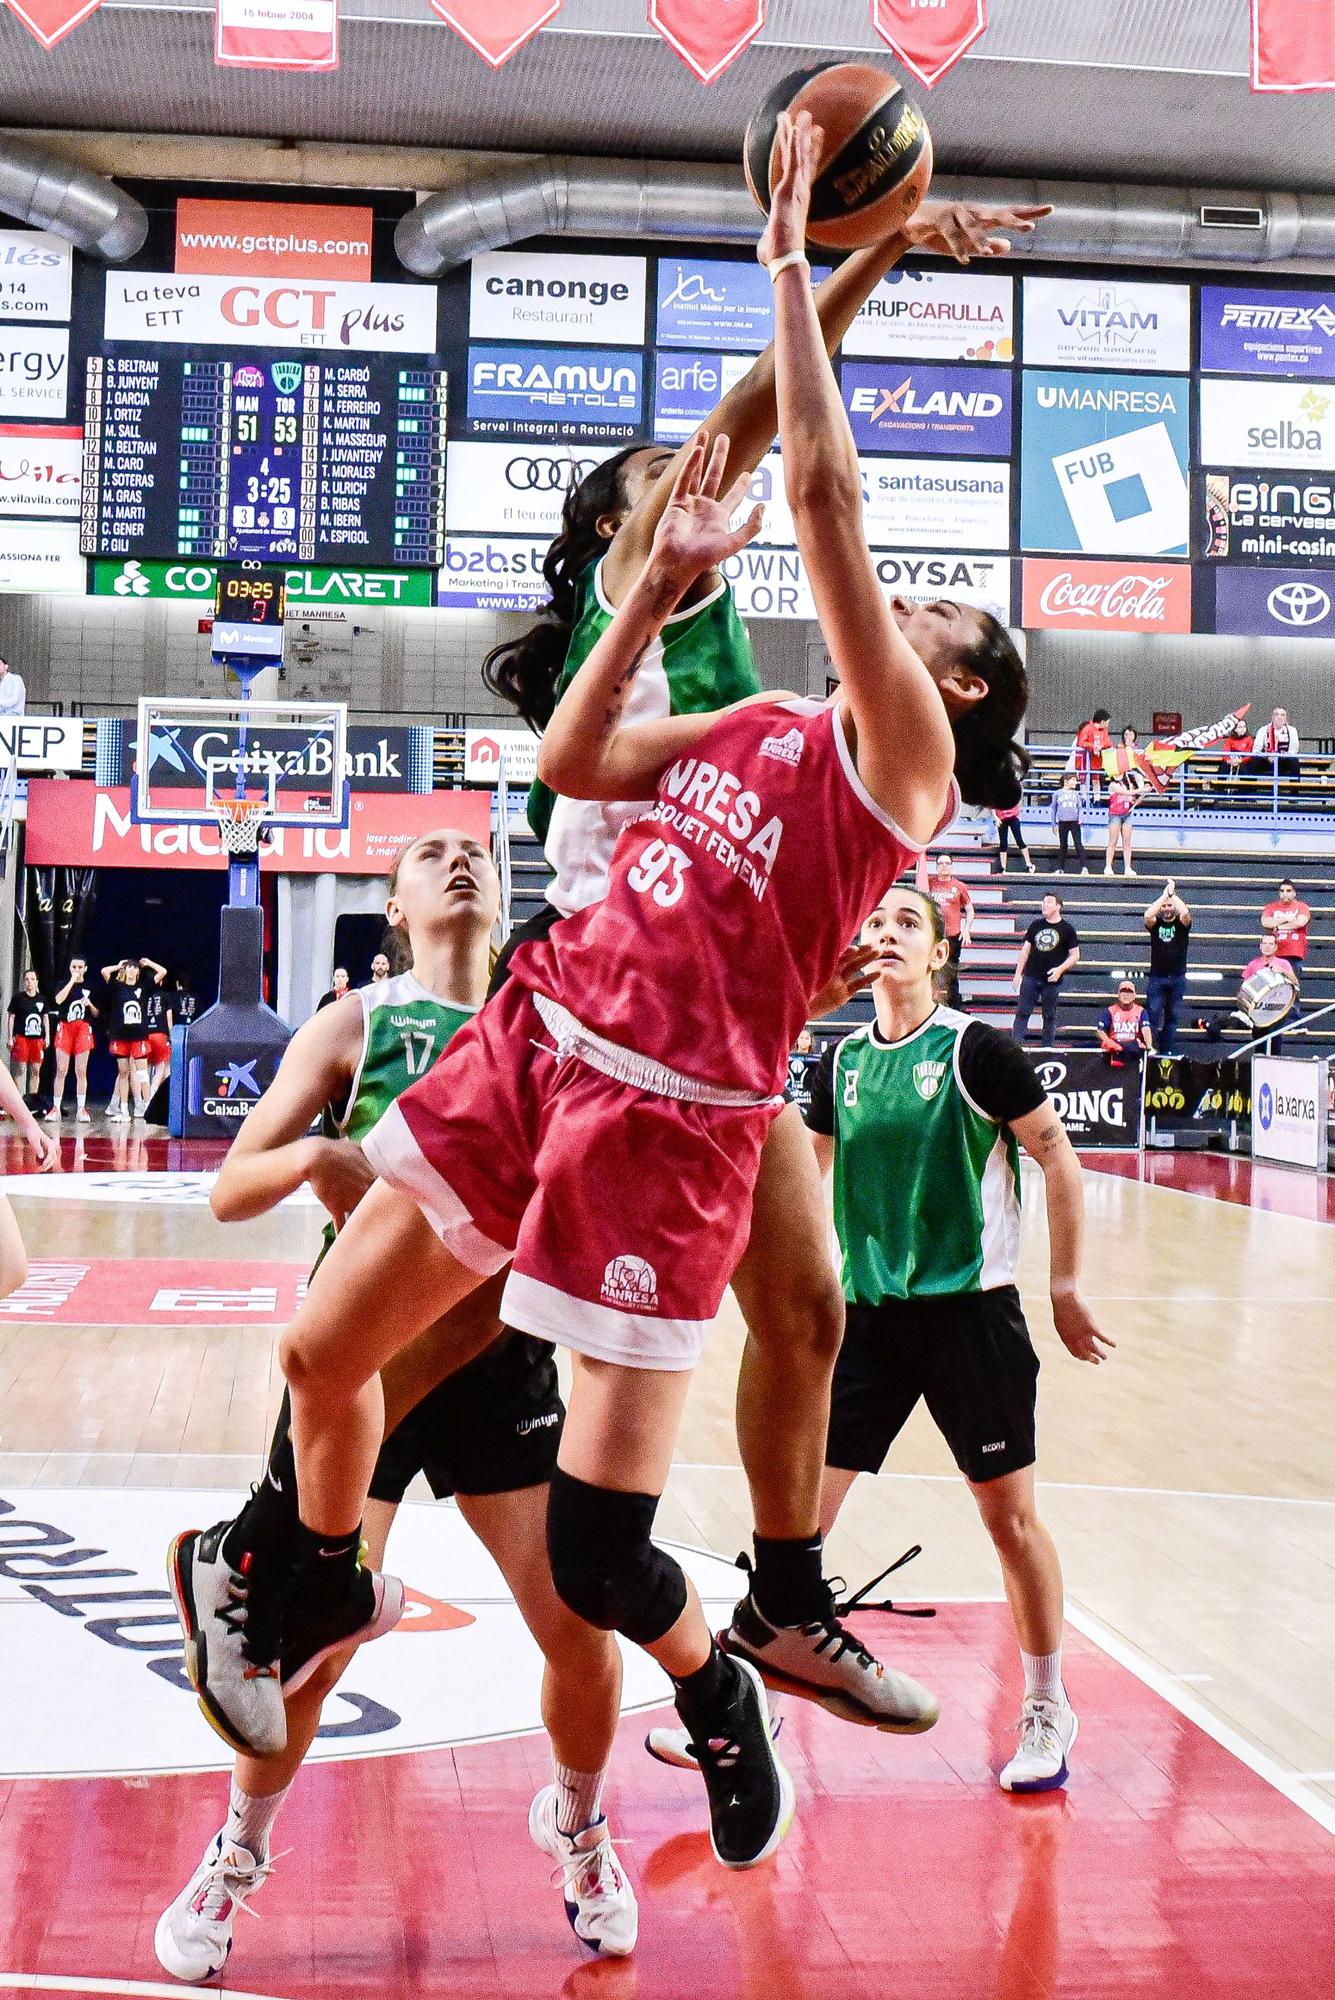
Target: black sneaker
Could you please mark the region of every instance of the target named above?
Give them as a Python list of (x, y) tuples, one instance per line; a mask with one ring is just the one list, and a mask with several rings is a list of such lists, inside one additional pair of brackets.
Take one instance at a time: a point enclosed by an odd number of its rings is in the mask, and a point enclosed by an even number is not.
[(794, 1817), (795, 1793), (792, 1779), (777, 1754), (771, 1734), (766, 1696), (759, 1674), (747, 1661), (724, 1658), (732, 1686), (710, 1716), (694, 1715), (679, 1691), (677, 1706), (688, 1733), (690, 1751), (704, 1778), (710, 1804), (711, 1844), (716, 1857), (726, 1868), (751, 1868), (771, 1856), (786, 1835)]
[(282, 1597), (287, 1575), (257, 1577), (248, 1554), (236, 1570), (227, 1563), (221, 1547), (233, 1523), (223, 1521), (207, 1531), (187, 1531), (174, 1539), (168, 1554), (168, 1579), (183, 1634), (186, 1670), (207, 1721), (232, 1748), (259, 1758), (275, 1754), (286, 1746), (286, 1723), (278, 1665), (282, 1648)]
[(292, 1601), (286, 1622), (289, 1629), (281, 1652), (281, 1685), (284, 1696), (294, 1693), (309, 1681), (320, 1665), (334, 1654), (385, 1635), (401, 1621), (405, 1602), (404, 1586), (398, 1578), (363, 1569), (359, 1561), (350, 1595), (330, 1604), (310, 1605), (297, 1598)]

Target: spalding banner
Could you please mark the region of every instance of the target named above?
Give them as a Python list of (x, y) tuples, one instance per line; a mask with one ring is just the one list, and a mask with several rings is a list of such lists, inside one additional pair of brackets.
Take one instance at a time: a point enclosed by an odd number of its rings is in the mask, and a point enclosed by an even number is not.
[(1100, 1053), (1076, 1051), (1040, 1056), (1035, 1063), (1036, 1073), (1073, 1144), (1084, 1149), (1111, 1150), (1137, 1149), (1141, 1141), (1141, 1074), (1138, 1067), (1113, 1068)]

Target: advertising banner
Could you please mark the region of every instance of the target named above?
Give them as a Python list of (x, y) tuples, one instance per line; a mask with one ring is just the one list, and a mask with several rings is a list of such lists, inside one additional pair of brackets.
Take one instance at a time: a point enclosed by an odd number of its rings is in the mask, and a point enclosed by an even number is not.
[(1254, 91), (1288, 93), (1335, 90), (1335, 11), (1326, 0), (1251, 0), (1251, 86)]
[(1187, 554), (1189, 499), (1187, 482), (1190, 385), (1186, 379), (1025, 371), (1021, 487), (1021, 538), (1024, 549), (1105, 555)]
[(438, 570), (436, 601), (439, 608), (526, 611), (539, 609), (550, 593), (541, 569), (550, 543), (547, 539), (461, 534), (447, 536), (442, 567)]
[(1215, 560), (1307, 560), (1324, 564), (1335, 563), (1335, 477), (1310, 473), (1298, 474), (1272, 471), (1250, 474), (1208, 473), (1203, 486), (1202, 554)]
[(1132, 570), (1119, 563), (1040, 560), (1029, 558), (1023, 564), (1023, 626), (1027, 629), (1054, 629), (1084, 631), (1113, 630), (1147, 633), (1188, 633), (1192, 628), (1191, 569), (1186, 565), (1143, 566)]
[(703, 83), (712, 83), (733, 63), (764, 25), (766, 0), (731, 0), (731, 4), (721, 6), (718, 0), (649, 0), (649, 21)]
[[(431, 791), (435, 732), (429, 725), (352, 725), (348, 726), (343, 774), (355, 793), (417, 793)], [(155, 795), (190, 777), (203, 781), (208, 763), (228, 758), (234, 767), (240, 750), (240, 726), (233, 717), (217, 723), (179, 726), (151, 737), (150, 791)], [(332, 767), (331, 745), (323, 739), (295, 754), (288, 739), (278, 742), (259, 724), (247, 729), (247, 750), (261, 761), (269, 754), (278, 765), (275, 788), (279, 794), (308, 793), (314, 783), (327, 789)], [(97, 718), (96, 773), (98, 784), (110, 789), (129, 782), (135, 762), (137, 724), (131, 719)]]
[[(383, 571), (308, 567), (285, 571), (289, 617), (301, 606), (376, 607), (390, 606), (428, 608), (433, 604), (434, 576), (430, 569)], [(147, 598), (212, 603), (216, 592), (217, 570), (213, 564), (183, 561), (98, 559), (90, 564), (89, 595), (125, 598)]]
[(1253, 1157), (1311, 1169), (1324, 1169), (1327, 1163), (1327, 1061), (1304, 1061), (1258, 1056), (1252, 1060), (1252, 1095), (1251, 1132)]
[(0, 515), (16, 515), (28, 520), (75, 518), (79, 516), (82, 486), (82, 428), (77, 426), (44, 426), (0, 423)]
[(753, 362), (750, 354), (699, 354), (672, 351), (656, 351), (653, 426), (654, 438), (678, 442), (690, 437), (728, 391), (744, 376)]
[(987, 0), (932, 0), (928, 8), (919, 0), (872, 0), (871, 14), (873, 25), (899, 60), (926, 88), (932, 88), (987, 29)]
[(77, 771), (82, 767), (84, 724), (81, 717), (0, 716), (0, 763), (8, 765), (16, 762), (19, 772)]
[(1027, 366), (1107, 367), (1121, 371), (1140, 368), (1179, 372), (1190, 367), (1191, 294), (1189, 286), (1079, 278), (1024, 278), (1023, 360)]
[(104, 335), (108, 341), (322, 349), (368, 352), (432, 353), (436, 346), (436, 287), (426, 285), (353, 283), (337, 279), (297, 282), (230, 275), (111, 271), (106, 278)]
[(336, 278), (353, 281), (370, 281), (373, 213), (370, 207), (349, 207), (312, 203), (255, 202), (181, 197), (177, 200), (175, 263), (177, 273), (235, 276)]
[(96, 9), (101, 0), (9, 0), (11, 12), (46, 49), (51, 49)]
[(1335, 578), (1321, 571), (1270, 569), (1231, 568), (1220, 566), (1214, 573), (1215, 597), (1214, 631), (1221, 634), (1319, 639), (1328, 640), (1335, 636)]
[(1010, 361), (1013, 356), (1014, 280), (981, 273), (900, 267), (890, 272), (862, 305), (842, 344), (843, 355), (950, 360)]
[(0, 418), (64, 419), (67, 413), (69, 346), (68, 328), (40, 329), (0, 325)]
[(557, 14), (564, 0), (430, 0), (434, 12), (494, 68), (499, 68)]
[(337, 0), (215, 0), (215, 62), (219, 65), (275, 70), (306, 71), (331, 71), (338, 67), (338, 25)]
[(466, 729), (464, 776), (467, 782), (497, 787), (503, 757), (507, 787), (530, 786), (537, 776), (537, 758), (540, 739), (529, 730), (499, 729)]
[(72, 245), (62, 238), (39, 231), (0, 228), (0, 319), (34, 321), (68, 321), (70, 317), (72, 277)]
[(1203, 378), (1200, 383), (1200, 459), (1205, 464), (1233, 467), (1293, 467), (1335, 471), (1335, 386)]
[(1329, 292), (1284, 292), (1238, 285), (1201, 287), (1201, 369), (1231, 374), (1298, 375), (1335, 379), (1335, 297)]
[(841, 369), (842, 394), (858, 449), (876, 452), (897, 452), (1004, 457), (1010, 454), (1012, 438), (1011, 374), (1007, 371), (849, 361)]
[(1011, 466), (942, 459), (863, 459), (859, 460), (862, 472), (865, 534), (871, 548), (922, 546), (1005, 550), (1010, 544)]
[[(886, 597), (898, 596), (925, 603), (946, 595), (956, 602), (976, 605), (1008, 625), (1012, 614), (1010, 560), (1005, 557), (910, 554), (872, 553), (879, 583)], [(816, 609), (807, 574), (798, 551), (752, 545), (727, 560), (722, 566), (732, 588), (736, 608), (744, 618), (814, 620)]]
[(73, 522), (35, 523), (0, 520), (0, 593), (84, 595), (87, 569), (80, 548), (78, 523)]
[(620, 354), (597, 350), (477, 346), (469, 349), (466, 409), (469, 430), (475, 435), (604, 438), (626, 441), (643, 434), (643, 357), (634, 351)]
[(564, 500), (569, 487), (616, 450), (617, 446), (578, 446), (466, 441), (450, 443), (445, 526), (452, 531), (554, 536), (560, 527)]
[(577, 342), (639, 346), (645, 333), (646, 259), (639, 257), (500, 251), (476, 257), (470, 267), (470, 337), (474, 340)]
[[(71, 864), (100, 867), (199, 869), (221, 866), (226, 858), (213, 825), (132, 822), (128, 787), (107, 789), (92, 783), (34, 779), (30, 782), (25, 852), (31, 865)], [(440, 826), (449, 826), (484, 842), (490, 839), (490, 802), (480, 793), (438, 791), (427, 794), (400, 792), (354, 795), (348, 828), (320, 826), (274, 828), (270, 844), (261, 850), (260, 865), (264, 873), (336, 873), (384, 877), (403, 846)]]
[(1037, 1075), (1072, 1142), (1079, 1148), (1103, 1150), (1135, 1149), (1140, 1145), (1142, 1076), (1139, 1067), (1113, 1070), (1100, 1052), (1062, 1052), (1058, 1054), (1041, 1053), (1034, 1062)]
[[(773, 288), (766, 272), (754, 261), (702, 259), (664, 255), (658, 261), (656, 336), (659, 345), (758, 352), (773, 340)], [(819, 283), (829, 267), (813, 267), (812, 283)]]

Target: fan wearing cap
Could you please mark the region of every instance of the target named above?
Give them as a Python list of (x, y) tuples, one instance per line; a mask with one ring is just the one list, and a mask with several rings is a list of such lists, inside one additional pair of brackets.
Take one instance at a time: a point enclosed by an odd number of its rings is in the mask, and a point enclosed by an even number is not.
[(1119, 983), (1115, 1000), (1100, 1015), (1096, 1029), (1101, 1047), (1112, 1068), (1123, 1068), (1140, 1062), (1144, 1053), (1153, 1052), (1153, 1038), (1147, 1013), (1137, 999), (1133, 981), (1124, 978)]

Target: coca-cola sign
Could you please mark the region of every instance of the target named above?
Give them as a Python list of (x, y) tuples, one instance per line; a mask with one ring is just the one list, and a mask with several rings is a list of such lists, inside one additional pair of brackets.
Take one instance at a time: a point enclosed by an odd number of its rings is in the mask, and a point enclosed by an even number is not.
[(1069, 562), (1029, 559), (1024, 562), (1023, 595), (1023, 623), (1027, 629), (1117, 630), (1141, 633), (1183, 633), (1191, 631), (1191, 572), (1187, 566), (1166, 563), (1130, 565), (1111, 562)]

